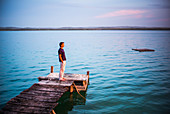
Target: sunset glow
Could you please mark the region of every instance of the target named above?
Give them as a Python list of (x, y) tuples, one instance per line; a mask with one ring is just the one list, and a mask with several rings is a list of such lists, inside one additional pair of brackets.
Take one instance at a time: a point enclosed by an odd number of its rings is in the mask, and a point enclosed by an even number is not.
[(134, 26), (157, 27), (170, 27), (170, 22), (169, 24), (170, 16), (169, 14), (170, 10), (169, 0), (130, 0), (92, 0), (94, 1), (88, 0), (83, 1), (69, 0), (30, 0), (0, 0), (0, 27), (88, 27), (111, 26)]

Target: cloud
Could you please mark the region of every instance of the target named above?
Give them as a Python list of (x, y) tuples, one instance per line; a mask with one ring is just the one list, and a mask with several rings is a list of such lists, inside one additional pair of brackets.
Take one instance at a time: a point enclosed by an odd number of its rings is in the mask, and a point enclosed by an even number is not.
[(96, 16), (94, 17), (99, 18), (107, 18), (111, 17), (124, 16), (134, 16), (132, 17), (136, 16), (138, 18), (143, 16), (141, 14), (145, 13), (147, 11), (143, 10), (120, 10), (118, 11), (110, 12), (102, 15)]
[(161, 19), (157, 19), (153, 21), (157, 22), (170, 22), (170, 18), (163, 18)]

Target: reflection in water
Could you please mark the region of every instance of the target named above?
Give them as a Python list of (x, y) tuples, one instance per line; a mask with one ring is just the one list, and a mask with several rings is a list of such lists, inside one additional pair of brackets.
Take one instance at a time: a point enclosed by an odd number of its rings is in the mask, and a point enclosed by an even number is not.
[[(59, 103), (57, 107), (54, 108), (55, 113), (58, 114), (66, 114), (70, 111), (72, 111), (73, 107), (77, 105), (85, 105), (86, 101), (76, 92), (73, 92), (71, 95), (70, 92), (66, 92), (59, 100), (58, 103)], [(81, 96), (82, 94), (86, 99), (86, 92), (80, 92)]]

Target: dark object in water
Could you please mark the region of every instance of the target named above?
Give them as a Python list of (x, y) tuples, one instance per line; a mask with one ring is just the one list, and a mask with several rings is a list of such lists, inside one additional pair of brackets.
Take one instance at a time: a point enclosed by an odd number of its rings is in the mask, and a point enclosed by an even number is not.
[(141, 52), (150, 51), (156, 51), (152, 49), (131, 49), (133, 50)]

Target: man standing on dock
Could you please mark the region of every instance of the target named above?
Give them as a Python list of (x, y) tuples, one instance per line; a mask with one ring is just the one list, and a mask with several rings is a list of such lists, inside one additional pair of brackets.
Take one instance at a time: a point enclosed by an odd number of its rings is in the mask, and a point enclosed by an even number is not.
[(64, 42), (60, 42), (59, 44), (60, 48), (58, 51), (59, 58), (60, 66), (59, 79), (60, 80), (64, 81), (66, 79), (64, 78), (63, 77), (66, 63), (66, 58), (65, 53), (63, 47), (64, 49)]

